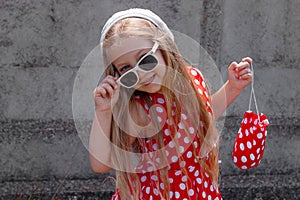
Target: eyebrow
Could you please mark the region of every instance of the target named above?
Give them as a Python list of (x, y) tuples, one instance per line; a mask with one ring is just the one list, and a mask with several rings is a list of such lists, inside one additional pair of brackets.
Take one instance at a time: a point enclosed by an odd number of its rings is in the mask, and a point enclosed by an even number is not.
[[(128, 63), (126, 62), (119, 62), (121, 63), (117, 63), (117, 65), (113, 64), (118, 71), (119, 71), (119, 67), (122, 67), (128, 65)], [(136, 52), (134, 56), (138, 56), (138, 60), (137, 60), (138, 62), (140, 58), (140, 54), (141, 55), (143, 51), (147, 50), (147, 52), (148, 54), (148, 50), (147, 49), (149, 48), (145, 49), (142, 49)]]

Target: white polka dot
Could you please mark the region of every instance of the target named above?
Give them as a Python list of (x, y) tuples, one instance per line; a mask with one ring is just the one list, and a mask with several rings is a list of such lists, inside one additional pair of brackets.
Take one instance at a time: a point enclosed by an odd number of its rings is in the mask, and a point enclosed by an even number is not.
[(251, 164), (252, 167), (256, 165), (256, 162), (255, 162)]
[(174, 148), (175, 147), (175, 143), (172, 141), (169, 142), (169, 147), (172, 148)]
[(159, 178), (155, 175), (152, 175), (151, 178), (152, 180), (157, 181), (158, 179)]
[(255, 157), (251, 152), (250, 157), (250, 158), (252, 161), (256, 158)]
[[(261, 143), (261, 145), (264, 145), (265, 140), (264, 139)], [(263, 149), (265, 147), (262, 147), (262, 151)]]
[(213, 200), (219, 200), (219, 198), (217, 197)]
[(157, 150), (157, 144), (156, 143), (152, 145), (152, 146), (154, 150)]
[(173, 183), (173, 178), (169, 178), (169, 182), (172, 183)]
[(174, 197), (173, 196), (173, 192), (171, 190), (170, 192), (170, 198)]
[(206, 198), (206, 194), (204, 190), (202, 193), (202, 197), (205, 198)]
[(208, 195), (207, 199), (208, 197), (208, 200), (212, 200), (212, 199), (211, 195)]
[(196, 142), (193, 143), (195, 148), (199, 147), (198, 146), (198, 142), (194, 141)]
[(171, 160), (172, 158), (172, 162), (177, 162), (178, 161), (178, 157), (176, 156), (172, 156)]
[(185, 136), (184, 141), (186, 144), (190, 143), (190, 140), (187, 136), (186, 138)]
[(248, 141), (247, 144), (247, 146), (250, 150), (252, 147), (252, 146), (251, 142)]
[(153, 192), (157, 197), (159, 193), (157, 189), (155, 188), (154, 188)]
[(175, 198), (178, 199), (180, 198), (180, 193), (176, 191), (175, 194)]
[(162, 120), (163, 119), (159, 116), (157, 116), (158, 121), (161, 122)]
[(163, 109), (161, 107), (157, 106), (156, 109), (157, 112), (162, 113), (163, 111)]
[(149, 173), (150, 172), (154, 170), (155, 169), (151, 166), (150, 165), (147, 169)]
[(210, 187), (210, 191), (212, 191), (213, 193), (214, 189), (213, 185), (212, 184)]
[(242, 156), (241, 159), (241, 160), (243, 163), (247, 162), (247, 160), (246, 156)]
[(248, 169), (248, 167), (246, 166), (242, 166), (241, 169)]
[(259, 148), (256, 150), (257, 154), (260, 152), (260, 148)]
[(165, 150), (166, 157), (167, 156), (169, 156), (169, 151)]
[(181, 182), (186, 182), (187, 180), (187, 176), (185, 176), (187, 175), (183, 176), (181, 180), (183, 181)]
[(181, 161), (180, 163), (180, 167), (184, 168), (186, 164), (186, 162), (185, 161)]
[(200, 94), (203, 95), (203, 91), (199, 88), (197, 89)]
[(207, 188), (208, 186), (208, 184), (206, 180), (204, 183), (204, 187)]
[(185, 188), (186, 188), (184, 183), (181, 183), (179, 186), (181, 190), (185, 190)]
[(194, 190), (193, 189), (189, 189), (188, 194), (191, 196), (195, 195), (194, 194)]
[[(151, 194), (149, 200), (153, 200), (153, 198)], [(132, 200), (133, 200), (133, 199), (132, 198)]]
[(182, 113), (181, 116), (185, 121), (187, 118), (187, 116), (186, 115)]
[(240, 144), (240, 148), (243, 152), (245, 148), (244, 149), (244, 144), (242, 143)]
[(189, 127), (189, 131), (192, 135), (194, 132), (194, 128), (193, 127)]
[(249, 132), (246, 128), (245, 133), (247, 137), (249, 134)]
[(166, 122), (168, 125), (172, 125), (174, 123), (169, 119), (167, 119)]
[(182, 123), (180, 123), (182, 122), (178, 123), (178, 127), (181, 129), (184, 129), (184, 127)]
[(184, 147), (183, 146), (179, 146), (179, 152), (182, 154), (184, 151)]
[(187, 158), (191, 158), (192, 156), (192, 152), (190, 150), (187, 154)]
[(182, 173), (181, 170), (177, 170), (175, 173), (176, 176), (182, 175), (180, 174)]
[(259, 154), (257, 157), (258, 161), (259, 160), (261, 155)]
[(199, 175), (199, 171), (197, 169), (194, 174), (195, 177), (198, 177)]
[(190, 71), (193, 76), (197, 76), (197, 72), (196, 71), (192, 69), (191, 71)]
[(239, 138), (242, 138), (243, 136), (242, 132), (240, 133), (239, 134)]
[(146, 176), (142, 176), (141, 178), (141, 182), (145, 182), (147, 178)]
[(170, 134), (170, 130), (169, 129), (165, 129), (164, 133), (165, 133), (166, 136), (169, 136)]
[(146, 189), (146, 193), (149, 194), (150, 192), (150, 187), (147, 187)]
[(252, 144), (253, 144), (254, 147), (256, 145), (256, 141), (254, 139)]
[(249, 129), (252, 134), (253, 132), (253, 128), (251, 126), (250, 129)]
[(265, 135), (267, 138), (267, 131), (265, 131)]
[(160, 98), (157, 99), (158, 103), (163, 104), (165, 102), (164, 99)]
[(263, 137), (262, 133), (258, 133), (260, 134), (257, 134), (257, 138), (260, 139)]
[(204, 93), (207, 98), (209, 96), (206, 90)]
[(157, 164), (158, 163), (160, 163), (160, 158), (158, 156), (156, 159)]
[(180, 138), (181, 137), (181, 133), (179, 132), (177, 132), (176, 136), (177, 134), (177, 138)]
[(247, 124), (247, 118), (244, 118), (244, 124)]
[(235, 155), (233, 158), (234, 163), (238, 162), (237, 161), (237, 157)]
[(206, 85), (204, 81), (201, 82), (201, 83), (204, 88), (206, 88)]
[(258, 120), (257, 118), (254, 122), (254, 125), (257, 125), (258, 121)]
[(202, 182), (201, 178), (196, 178), (197, 183), (199, 184), (203, 183)]
[(160, 183), (160, 188), (164, 190), (164, 184), (162, 183)]
[(194, 172), (192, 171), (196, 168), (193, 166), (189, 166), (188, 169), (189, 167), (189, 172)]
[(196, 85), (200, 85), (200, 81), (196, 79), (194, 79), (194, 81)]

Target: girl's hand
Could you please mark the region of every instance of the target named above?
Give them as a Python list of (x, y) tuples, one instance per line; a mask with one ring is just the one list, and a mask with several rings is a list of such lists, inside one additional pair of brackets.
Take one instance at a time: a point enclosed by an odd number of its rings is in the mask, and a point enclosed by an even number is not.
[(245, 58), (244, 57), (240, 63), (232, 62), (228, 68), (228, 79), (230, 86), (238, 91), (240, 91), (249, 84), (252, 80), (253, 76), (252, 72), (250, 68), (250, 64), (252, 63), (252, 59), (248, 57)]
[(119, 86), (116, 82), (117, 78), (110, 75), (109, 75), (94, 89), (93, 94), (94, 99), (95, 103), (95, 109), (101, 111), (106, 111), (111, 110), (112, 105), (114, 105), (117, 100), (119, 96)]

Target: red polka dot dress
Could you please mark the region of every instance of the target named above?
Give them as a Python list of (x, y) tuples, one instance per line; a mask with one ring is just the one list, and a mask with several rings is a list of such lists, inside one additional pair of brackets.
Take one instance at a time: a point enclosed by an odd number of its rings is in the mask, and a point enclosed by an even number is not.
[[(146, 200), (161, 200), (165, 187), (159, 173), (156, 169), (160, 169), (162, 165), (160, 158), (158, 155), (158, 151), (164, 151), (168, 162), (168, 175), (170, 186), (169, 195), (172, 200), (180, 199), (181, 200), (197, 200), (201, 199), (214, 200), (221, 200), (222, 198), (218, 188), (213, 185), (210, 177), (200, 166), (195, 156), (200, 152), (200, 140), (197, 133), (196, 128), (192, 126), (185, 112), (181, 110), (181, 119), (176, 122), (170, 122), (167, 118), (166, 109), (166, 104), (164, 96), (160, 94), (149, 94), (153, 107), (150, 109), (155, 109), (158, 121), (160, 122), (162, 129), (164, 148), (158, 149), (156, 140), (151, 138), (143, 139), (139, 139), (143, 152), (141, 160), (136, 167), (136, 172), (140, 180), (141, 189), (140, 190), (139, 199)], [(202, 74), (196, 69), (188, 66), (187, 70), (195, 87), (205, 101), (209, 112), (211, 112), (207, 90)], [(114, 200), (120, 200), (121, 198), (118, 192), (116, 192), (111, 199)], [(183, 126), (183, 123), (188, 126), (189, 135), (188, 137)], [(149, 109), (146, 104), (145, 104), (140, 101), (145, 110), (149, 113)], [(174, 134), (175, 126), (177, 126), (177, 132)], [(196, 154), (192, 153), (195, 149)], [(137, 97), (137, 101), (139, 102), (139, 97)], [(177, 140), (173, 140), (175, 136)]]

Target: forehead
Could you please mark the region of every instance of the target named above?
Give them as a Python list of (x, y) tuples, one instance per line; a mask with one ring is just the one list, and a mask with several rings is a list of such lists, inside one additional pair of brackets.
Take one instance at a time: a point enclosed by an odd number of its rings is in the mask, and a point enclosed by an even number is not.
[(121, 39), (117, 39), (112, 46), (107, 49), (107, 54), (108, 52), (109, 60), (112, 62), (116, 60), (116, 59), (127, 54), (131, 53), (135, 51), (152, 48), (154, 42), (149, 39), (135, 38), (119, 38)]

